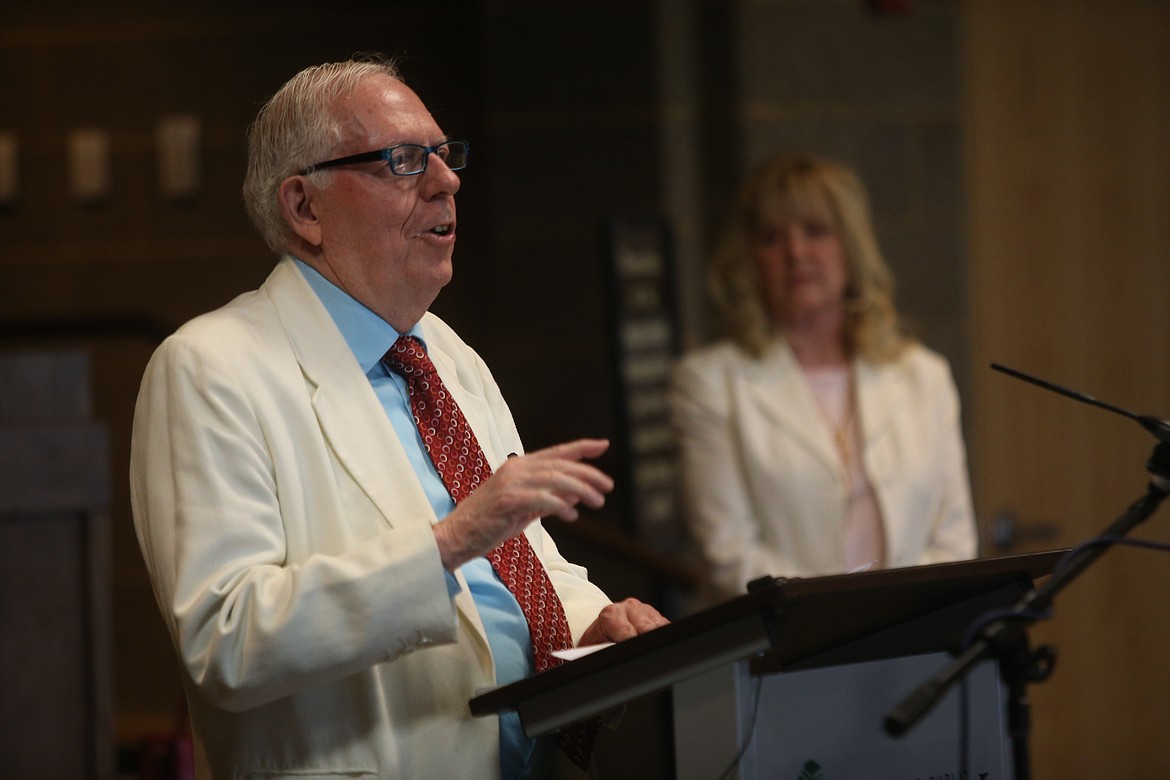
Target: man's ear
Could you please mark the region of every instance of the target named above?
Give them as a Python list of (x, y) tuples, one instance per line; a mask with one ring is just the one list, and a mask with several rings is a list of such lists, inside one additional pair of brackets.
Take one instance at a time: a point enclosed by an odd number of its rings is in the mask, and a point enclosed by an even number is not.
[(297, 175), (286, 178), (280, 185), (278, 192), (278, 200), (281, 212), (286, 222), (295, 233), (312, 246), (320, 246), (322, 239), (321, 226), (314, 207), (313, 196), (315, 192), (304, 176)]

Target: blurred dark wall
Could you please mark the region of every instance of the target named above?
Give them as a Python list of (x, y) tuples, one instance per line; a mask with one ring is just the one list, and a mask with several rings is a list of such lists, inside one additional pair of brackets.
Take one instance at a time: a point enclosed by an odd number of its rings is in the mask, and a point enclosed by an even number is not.
[[(401, 55), (403, 69), (444, 128), (475, 140), (483, 127), (478, 8), (473, 4), (397, 3), (242, 3), (213, 0), (199, 3), (107, 3), (9, 4), (0, 20), (0, 131), (16, 134), (20, 147), (20, 198), (0, 211), (0, 316), (8, 325), (0, 350), (30, 350), (83, 347), (90, 353), (95, 416), (108, 426), (113, 453), (112, 540), (117, 731), (123, 741), (170, 727), (181, 696), (170, 644), (157, 613), (130, 523), (126, 473), (132, 412), (139, 378), (160, 334), (260, 283), (276, 261), (256, 236), (243, 211), (240, 191), (245, 163), (245, 129), (262, 101), (301, 67), (367, 50)], [(154, 137), (157, 121), (171, 114), (194, 114), (201, 123), (202, 186), (194, 196), (175, 203), (159, 195)], [(66, 149), (69, 132), (86, 127), (102, 128), (110, 135), (110, 195), (95, 202), (80, 203), (70, 194)], [(483, 210), (461, 209), (461, 254), (486, 256)], [(468, 177), (466, 204), (482, 199), (483, 181)], [(460, 308), (458, 287), (450, 304)]]

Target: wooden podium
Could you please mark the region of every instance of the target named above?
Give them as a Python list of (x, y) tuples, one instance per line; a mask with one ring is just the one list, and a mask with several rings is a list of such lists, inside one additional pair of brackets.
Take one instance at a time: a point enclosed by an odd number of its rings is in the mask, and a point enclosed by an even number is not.
[(802, 778), (959, 776), (959, 761), (994, 778), (1010, 774), (1010, 745), (1004, 724), (1004, 693), (993, 664), (984, 663), (908, 734), (896, 739), (882, 733), (882, 716), (922, 681), (946, 664), (949, 652), (973, 621), (990, 610), (1010, 607), (1032, 588), (1034, 579), (1049, 574), (1065, 551), (1050, 552), (835, 576), (762, 582), (744, 595), (651, 632), (506, 686), (487, 691), (468, 702), (473, 716), (516, 710), (529, 736), (541, 736), (576, 721), (611, 710), (646, 694), (671, 690), (677, 778), (756, 777)]

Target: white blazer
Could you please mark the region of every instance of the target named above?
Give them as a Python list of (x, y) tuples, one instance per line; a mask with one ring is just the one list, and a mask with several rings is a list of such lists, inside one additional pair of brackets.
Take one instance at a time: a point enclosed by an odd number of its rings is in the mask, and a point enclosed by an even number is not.
[[(387, 417), (337, 327), (292, 262), (285, 258), (261, 288), (183, 326), (158, 349), (147, 367), (135, 414), (130, 470), (133, 518), (156, 597), (177, 648), (190, 708), (200, 778), (361, 777), (460, 778), (498, 776), (498, 720), (469, 716), (467, 701), (494, 681), (494, 668), (483, 626), (461, 573), (455, 575), (462, 589), (451, 598), (431, 528), (436, 518)], [(439, 319), (428, 314), (421, 323), (431, 359), (464, 412), (493, 468), (522, 446), (510, 412), (484, 362)], [(563, 600), (575, 642), (608, 601), (579, 568), (565, 561), (539, 522), (525, 531)]]
[[(684, 503), (688, 524), (710, 567), (711, 582), (720, 596), (742, 593), (750, 580), (765, 575), (792, 577), (841, 573), (844, 569), (844, 523), (847, 487), (831, 435), (787, 342), (778, 339), (758, 361), (728, 341), (687, 355), (675, 369), (671, 392), (672, 417), (679, 445)], [(872, 483), (883, 520), (887, 566), (897, 567), (968, 558), (976, 554), (976, 536), (956, 389), (945, 359), (917, 344), (895, 362), (878, 366), (859, 359), (854, 363), (865, 469)]]

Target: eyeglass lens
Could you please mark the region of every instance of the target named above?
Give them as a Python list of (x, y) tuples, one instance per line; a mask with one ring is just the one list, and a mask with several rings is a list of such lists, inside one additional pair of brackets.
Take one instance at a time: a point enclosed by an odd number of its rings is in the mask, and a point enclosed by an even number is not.
[(425, 169), (428, 153), (432, 150), (451, 170), (457, 170), (465, 167), (467, 160), (467, 147), (465, 143), (459, 142), (446, 142), (430, 149), (419, 145), (402, 145), (392, 149), (388, 163), (394, 172), (400, 174), (409, 174), (421, 172)]

